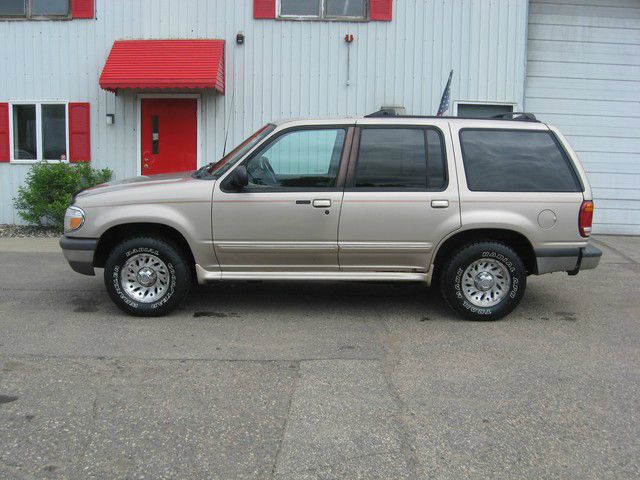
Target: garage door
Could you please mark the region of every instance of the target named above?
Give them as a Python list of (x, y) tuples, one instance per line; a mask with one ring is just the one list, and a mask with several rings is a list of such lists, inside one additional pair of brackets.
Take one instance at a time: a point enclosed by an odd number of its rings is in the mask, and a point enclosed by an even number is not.
[(529, 16), (527, 79), (525, 93), (525, 110), (536, 113), (541, 120), (557, 125), (568, 137), (587, 170), (596, 200), (596, 216), (594, 220), (594, 233), (640, 234), (640, 0), (531, 0)]

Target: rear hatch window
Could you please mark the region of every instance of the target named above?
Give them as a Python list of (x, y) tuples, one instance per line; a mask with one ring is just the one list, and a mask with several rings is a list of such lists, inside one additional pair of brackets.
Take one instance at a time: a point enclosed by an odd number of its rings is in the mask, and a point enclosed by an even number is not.
[(468, 189), (472, 191), (525, 192), (578, 192), (582, 190), (579, 180), (567, 155), (553, 134), (548, 131), (481, 129), (463, 129), (459, 132)]

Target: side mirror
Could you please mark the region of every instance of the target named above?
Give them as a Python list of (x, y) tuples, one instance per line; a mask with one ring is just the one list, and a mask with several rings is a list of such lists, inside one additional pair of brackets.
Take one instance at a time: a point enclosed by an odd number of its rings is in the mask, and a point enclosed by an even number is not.
[(230, 180), (230, 184), (237, 190), (241, 190), (248, 185), (248, 174), (245, 166), (240, 165), (232, 172)]

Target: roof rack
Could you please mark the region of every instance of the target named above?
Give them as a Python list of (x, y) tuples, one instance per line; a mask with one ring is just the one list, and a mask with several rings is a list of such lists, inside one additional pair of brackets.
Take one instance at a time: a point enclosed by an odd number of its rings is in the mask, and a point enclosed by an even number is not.
[(489, 118), (494, 119), (510, 119), (522, 121), (532, 121), (536, 122), (538, 121), (534, 114), (526, 112), (506, 112), (508, 113), (497, 114)]
[(484, 118), (482, 117), (471, 117), (445, 116), (411, 115), (406, 115), (404, 107), (383, 107), (379, 110), (363, 117), (367, 118), (386, 117), (409, 118), (427, 118), (450, 119), (462, 119), (485, 120), (511, 120), (520, 121), (539, 122), (534, 114), (526, 112), (509, 112)]

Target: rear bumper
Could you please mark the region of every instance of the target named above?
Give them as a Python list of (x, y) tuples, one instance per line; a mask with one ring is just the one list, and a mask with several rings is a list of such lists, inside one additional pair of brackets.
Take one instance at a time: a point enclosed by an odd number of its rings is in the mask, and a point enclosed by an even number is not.
[(544, 273), (559, 272), (565, 271), (571, 275), (575, 275), (582, 270), (593, 269), (597, 267), (600, 261), (602, 254), (601, 250), (589, 244), (588, 246), (580, 248), (544, 248), (535, 250), (537, 271), (535, 273), (539, 275)]
[(97, 239), (74, 238), (70, 237), (62, 236), (59, 241), (60, 246), (66, 259), (73, 270), (84, 275), (95, 275), (93, 263), (94, 259), (94, 254), (98, 243)]

